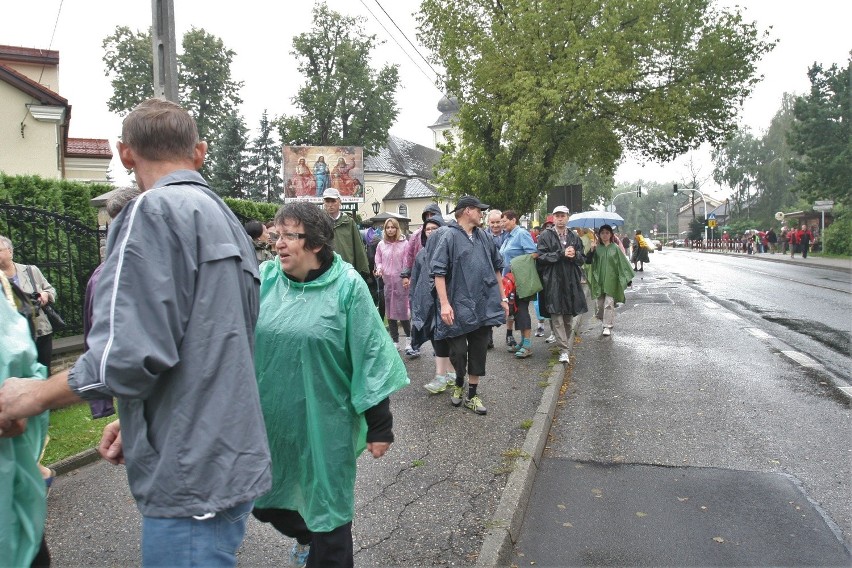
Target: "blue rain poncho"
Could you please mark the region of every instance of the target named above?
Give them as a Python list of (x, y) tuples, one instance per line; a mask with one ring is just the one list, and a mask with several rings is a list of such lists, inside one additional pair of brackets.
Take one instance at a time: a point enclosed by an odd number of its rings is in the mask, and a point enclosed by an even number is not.
[[(46, 491), (45, 484), (37, 464), (42, 450), (48, 426), (48, 412), (28, 419), (25, 433), (14, 438), (0, 438), (0, 528), (0, 565), (29, 567), (41, 544), (46, 516)], [(0, 346), (0, 386), (9, 377), (30, 377), (45, 378), (46, 368), (36, 361), (36, 349), (31, 337), (28, 322), (14, 309), (0, 289), (0, 337), (4, 338)]]
[(331, 267), (315, 280), (303, 283), (291, 281), (284, 274), (278, 260), (264, 262), (260, 268), (260, 313), (256, 329), (255, 364), (261, 401), (273, 464), (273, 489), (254, 503), (257, 508), (273, 508), (299, 511), (311, 532), (328, 532), (351, 521), (354, 515), (354, 489), (357, 457), (366, 447), (366, 423), (363, 413), (408, 384), (406, 369), (381, 320), (363, 278), (335, 253)]

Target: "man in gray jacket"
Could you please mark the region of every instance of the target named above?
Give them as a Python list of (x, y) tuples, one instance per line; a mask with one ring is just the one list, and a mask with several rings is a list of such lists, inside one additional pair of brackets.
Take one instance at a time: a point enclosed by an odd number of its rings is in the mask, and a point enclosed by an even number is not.
[(107, 259), (96, 287), (92, 328), (88, 337), (89, 349), (68, 372), (59, 373), (45, 381), (7, 380), (0, 392), (0, 428), (14, 420), (86, 399), (116, 396), (121, 420), (106, 427), (99, 451), (111, 463), (126, 463), (129, 484), (143, 518), (142, 556), (144, 565), (199, 566), (236, 564), (235, 554), (244, 537), (246, 520), (255, 499), (270, 490), (270, 459), (252, 359), (255, 326), (258, 310), (258, 275), (253, 246), (240, 223), (197, 173), (207, 152), (191, 116), (176, 104), (153, 98), (139, 105), (125, 118), (118, 152), (124, 166), (133, 170), (142, 194), (128, 204), (110, 227)]
[(461, 405), (464, 394), (465, 372), (468, 376), (468, 392), (464, 400), (465, 407), (483, 416), (487, 411), (477, 391), (480, 377), (484, 375), (488, 342), (491, 336), (491, 327), (505, 323), (508, 315), (508, 299), (503, 297), (501, 283), (502, 259), (490, 237), (480, 227), (482, 211), (489, 207), (473, 196), (463, 196), (454, 210), (455, 220), (435, 233), (436, 244), (429, 266), (440, 305), (440, 319), (436, 325), (434, 339), (447, 339), (450, 347), (450, 359), (456, 371), (456, 383), (451, 392), (451, 403), (455, 406)]

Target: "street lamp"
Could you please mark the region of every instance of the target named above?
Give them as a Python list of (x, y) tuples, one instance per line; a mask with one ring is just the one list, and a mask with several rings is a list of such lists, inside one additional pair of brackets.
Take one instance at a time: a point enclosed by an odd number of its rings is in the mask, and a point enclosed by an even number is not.
[[(666, 217), (666, 240), (670, 239), (669, 234), (669, 208), (667, 205), (665, 209)], [(663, 205), (663, 203), (658, 201), (658, 205)]]
[(372, 204), (372, 209), (374, 213), (374, 215), (378, 215), (379, 211), (381, 205), (377, 199), (374, 199), (374, 201)]

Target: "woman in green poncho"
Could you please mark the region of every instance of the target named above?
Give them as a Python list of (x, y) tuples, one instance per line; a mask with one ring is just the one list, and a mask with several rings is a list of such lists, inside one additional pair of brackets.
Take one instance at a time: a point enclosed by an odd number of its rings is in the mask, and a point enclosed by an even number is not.
[(332, 221), (321, 209), (309, 203), (293, 203), (283, 206), (275, 216), (277, 258), (260, 265), (260, 313), (256, 328), (255, 363), (259, 390), (272, 459), (274, 489), (255, 502), (254, 516), (297, 541), (291, 552), (291, 565), (326, 566), (353, 566), (351, 523), (354, 513), (354, 491), (357, 457), (366, 447), (375, 459), (382, 456), (393, 442), (392, 421), (388, 396), (409, 383), (405, 367), (384, 327), (363, 278), (331, 249), (334, 237)]
[[(50, 565), (50, 557), (43, 537), (46, 514), (46, 488), (38, 464), (48, 426), (48, 412), (24, 421), (0, 422), (0, 513), (0, 564), (19, 567)], [(0, 386), (8, 377), (22, 377), (45, 378), (47, 369), (37, 362), (37, 354), (27, 320), (13, 307), (15, 299), (6, 276), (0, 273), (0, 335), (3, 339), (0, 349)]]
[(589, 254), (585, 258), (590, 267), (588, 273), (588, 282), (592, 298), (597, 301), (596, 317), (603, 322), (602, 335), (610, 336), (614, 321), (616, 303), (624, 303), (625, 299), (624, 292), (626, 288), (633, 279), (634, 273), (621, 247), (615, 244), (613, 240), (613, 228), (609, 225), (602, 225), (598, 231), (598, 239), (592, 241)]

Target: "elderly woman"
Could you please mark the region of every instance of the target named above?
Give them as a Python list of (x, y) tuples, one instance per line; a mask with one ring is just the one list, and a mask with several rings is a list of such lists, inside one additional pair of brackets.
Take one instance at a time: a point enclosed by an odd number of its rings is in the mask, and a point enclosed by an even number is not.
[[(39, 268), (33, 265), (26, 265), (14, 262), (14, 248), (11, 240), (4, 236), (0, 236), (0, 269), (8, 280), (12, 284), (25, 294), (33, 297), (37, 296), (38, 307), (42, 307), (56, 299), (56, 291), (43, 275)], [(52, 354), (52, 347), (53, 329), (43, 309), (38, 309), (34, 322), (34, 336), (37, 353), (37, 361), (46, 368), (46, 376), (50, 376), (50, 369)], [(55, 476), (54, 471), (39, 463), (39, 467), (46, 484), (50, 488)]]
[(602, 321), (603, 325), (602, 332), (603, 336), (609, 336), (614, 325), (615, 309), (615, 303), (624, 303), (625, 299), (624, 291), (633, 278), (634, 274), (621, 247), (615, 241), (612, 226), (603, 224), (598, 231), (598, 240), (591, 241), (590, 250), (586, 258), (588, 269), (588, 281), (591, 298), (596, 301), (596, 317)]
[(258, 383), (273, 465), (273, 490), (255, 502), (254, 516), (295, 540), (291, 561), (296, 566), (309, 561), (311, 566), (353, 566), (351, 523), (354, 513), (354, 491), (357, 457), (366, 447), (375, 459), (383, 456), (393, 441), (392, 422), (388, 396), (409, 384), (405, 367), (389, 338), (362, 277), (332, 250), (333, 228), (329, 216), (312, 203), (285, 204), (275, 216), (278, 258), (260, 265), (260, 313), (256, 329), (255, 362)]

